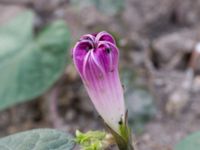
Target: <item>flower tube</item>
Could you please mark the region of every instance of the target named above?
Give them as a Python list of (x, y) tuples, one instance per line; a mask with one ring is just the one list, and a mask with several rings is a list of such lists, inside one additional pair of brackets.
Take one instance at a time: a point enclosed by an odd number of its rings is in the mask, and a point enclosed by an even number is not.
[[(73, 49), (72, 54), (74, 63), (76, 68), (80, 75), (86, 89), (96, 109), (105, 122), (112, 131), (118, 135), (122, 137), (126, 136), (123, 131), (125, 128), (128, 135), (127, 125), (125, 125), (126, 111), (124, 102), (123, 89), (120, 81), (118, 69), (119, 53), (116, 43), (113, 37), (108, 33), (103, 31), (97, 34), (87, 34), (82, 36)], [(126, 137), (125, 140), (129, 137)]]

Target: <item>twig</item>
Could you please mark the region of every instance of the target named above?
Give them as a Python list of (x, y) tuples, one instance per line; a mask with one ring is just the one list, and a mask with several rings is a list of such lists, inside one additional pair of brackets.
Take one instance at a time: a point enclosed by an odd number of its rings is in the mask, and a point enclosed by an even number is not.
[(50, 118), (50, 120), (52, 123), (54, 127), (54, 128), (58, 128), (58, 129), (62, 128), (63, 124), (63, 120), (62, 119), (59, 115), (58, 112), (58, 108), (57, 110), (58, 106), (57, 103), (59, 95), (59, 90), (60, 90), (59, 86), (55, 86), (55, 88), (53, 88), (50, 94), (49, 101)]

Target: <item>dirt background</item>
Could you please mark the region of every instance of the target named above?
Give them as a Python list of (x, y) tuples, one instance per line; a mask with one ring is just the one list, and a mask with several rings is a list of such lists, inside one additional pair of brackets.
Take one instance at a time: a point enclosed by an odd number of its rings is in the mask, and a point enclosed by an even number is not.
[[(197, 45), (200, 40), (200, 0), (125, 0), (123, 7), (120, 11), (114, 14), (106, 14), (100, 11), (95, 6), (89, 6), (82, 8), (72, 4), (70, 0), (0, 0), (0, 24), (3, 24), (20, 12), (30, 8), (36, 13), (35, 24), (36, 29), (42, 27), (53, 20), (60, 19), (64, 19), (70, 28), (72, 39), (72, 47), (75, 42), (82, 34), (96, 32), (103, 30), (110, 32), (116, 37), (120, 50), (121, 55), (120, 62), (120, 71), (122, 78), (122, 82), (125, 82), (126, 96), (126, 101), (129, 105), (129, 113), (131, 125), (136, 136), (137, 145), (139, 150), (172, 150), (175, 144), (187, 135), (200, 129), (200, 59), (198, 59)], [(0, 136), (4, 136), (21, 131), (36, 128), (42, 128), (46, 127), (63, 129), (73, 134), (76, 129), (84, 131), (92, 129), (102, 129), (103, 125), (98, 115), (94, 109), (86, 93), (79, 77), (74, 68), (73, 63), (66, 67), (65, 73), (53, 87), (43, 95), (32, 101), (18, 105), (0, 112)], [(57, 103), (57, 112), (52, 107), (52, 103)]]

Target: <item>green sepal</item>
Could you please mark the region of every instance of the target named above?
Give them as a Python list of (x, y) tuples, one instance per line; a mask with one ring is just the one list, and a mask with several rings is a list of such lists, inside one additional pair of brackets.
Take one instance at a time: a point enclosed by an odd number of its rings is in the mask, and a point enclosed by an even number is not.
[(119, 124), (119, 130), (120, 134), (115, 131), (106, 124), (106, 126), (113, 136), (114, 137), (117, 144), (119, 148), (119, 150), (135, 150), (133, 145), (132, 142), (132, 137), (131, 130), (128, 126), (128, 120), (127, 122), (128, 113), (126, 113), (125, 120), (126, 121), (120, 121)]

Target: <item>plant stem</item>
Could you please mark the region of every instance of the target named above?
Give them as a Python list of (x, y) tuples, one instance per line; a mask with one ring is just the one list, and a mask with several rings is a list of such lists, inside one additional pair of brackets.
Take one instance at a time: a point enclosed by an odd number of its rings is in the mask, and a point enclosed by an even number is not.
[(57, 129), (61, 128), (63, 123), (62, 120), (58, 114), (57, 103), (58, 98), (59, 94), (59, 88), (57, 85), (51, 92), (49, 99), (49, 103), (50, 115), (50, 119), (54, 127), (55, 128), (59, 128)]

